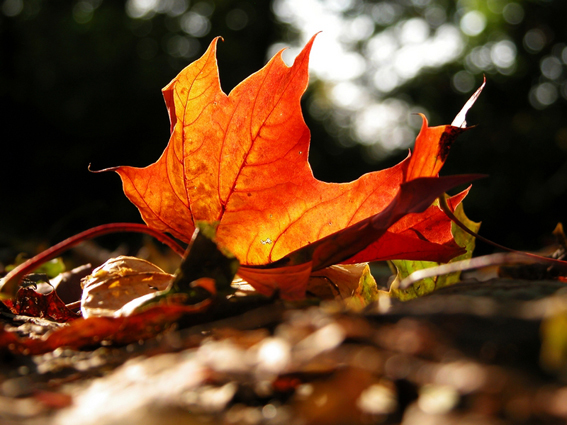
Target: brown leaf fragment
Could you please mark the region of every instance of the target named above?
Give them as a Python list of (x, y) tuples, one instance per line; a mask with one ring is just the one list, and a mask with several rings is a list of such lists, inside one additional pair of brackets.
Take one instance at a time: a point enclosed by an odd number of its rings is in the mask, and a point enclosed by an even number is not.
[(376, 300), (378, 293), (378, 289), (375, 281), (371, 273), (368, 263), (353, 264), (336, 265), (314, 272), (311, 276), (307, 288), (308, 292), (322, 299), (338, 300), (342, 300), (353, 306), (363, 307), (370, 302)]
[(103, 341), (111, 342), (119, 345), (133, 343), (153, 337), (168, 328), (185, 314), (192, 314), (201, 312), (207, 309), (212, 301), (206, 300), (196, 305), (184, 305), (180, 303), (162, 304), (156, 305), (134, 315), (125, 317), (92, 317), (85, 319), (78, 319), (66, 326), (45, 335), (39, 339), (25, 338), (18, 337), (15, 333), (2, 329), (0, 333), (0, 349), (7, 349), (12, 352), (30, 355), (46, 353), (60, 347), (67, 347), (76, 349), (96, 345)]
[(166, 289), (173, 276), (148, 261), (136, 257), (121, 256), (108, 260), (108, 261), (94, 270), (92, 274), (83, 279), (82, 284), (84, 289), (81, 301), (81, 310), (84, 318), (102, 316), (112, 316), (126, 304), (131, 301), (142, 296)]
[(4, 302), (14, 314), (27, 316), (44, 318), (63, 323), (71, 321), (80, 317), (79, 315), (70, 310), (60, 298), (54, 290), (47, 294), (43, 294), (39, 293), (31, 287), (20, 287), (14, 300), (4, 300)]

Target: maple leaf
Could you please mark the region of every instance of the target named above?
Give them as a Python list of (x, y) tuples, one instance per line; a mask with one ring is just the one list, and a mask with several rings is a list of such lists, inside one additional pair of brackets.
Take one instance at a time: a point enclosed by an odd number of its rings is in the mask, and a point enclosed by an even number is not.
[(450, 188), (472, 180), (471, 176), (437, 177), (453, 141), (465, 128), (451, 126), (429, 127), (425, 118), (413, 154), (392, 168), (366, 174), (351, 183), (325, 183), (315, 178), (308, 162), (310, 133), (303, 119), (300, 100), (308, 84), (308, 61), (314, 36), (289, 68), (283, 61), (280, 52), (269, 61), (266, 66), (243, 81), (227, 95), (221, 90), (216, 59), (217, 38), (213, 41), (204, 55), (184, 69), (163, 91), (171, 123), (171, 137), (165, 150), (157, 162), (145, 168), (123, 166), (106, 169), (116, 171), (121, 177), (125, 194), (137, 207), (148, 226), (189, 242), (198, 220), (217, 224), (217, 242), (232, 252), (242, 264), (239, 273), (258, 290), (267, 294), (279, 287), (282, 297), (302, 298), (311, 272), (338, 263), (348, 263), (395, 258), (446, 261), (464, 251), (452, 239), (450, 219), (437, 207), (431, 205), (434, 199)]

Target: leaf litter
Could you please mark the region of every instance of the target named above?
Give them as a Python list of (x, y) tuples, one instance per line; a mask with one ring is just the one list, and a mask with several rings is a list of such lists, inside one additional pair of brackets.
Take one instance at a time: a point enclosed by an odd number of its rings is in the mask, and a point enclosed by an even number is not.
[[(555, 233), (562, 246), (546, 260), (518, 252), (471, 259), (479, 226), (464, 215), (462, 201), (470, 188), (450, 198), (444, 193), (479, 176), (437, 176), (457, 135), (466, 129), (465, 116), (485, 85), (477, 90), (450, 126), (429, 127), (425, 117), (412, 154), (395, 167), (366, 175), (349, 184), (329, 184), (314, 179), (307, 161), (309, 134), (298, 103), (307, 85), (307, 65), (313, 37), (289, 69), (278, 55), (227, 95), (219, 89), (215, 39), (203, 57), (187, 67), (163, 91), (171, 122), (171, 140), (159, 161), (147, 168), (117, 167), (127, 196), (138, 207), (147, 226), (127, 223), (104, 225), (84, 232), (15, 267), (2, 279), (4, 329), (0, 332), (0, 418), (7, 423), (217, 423), (284, 424), (453, 423), (519, 423), (567, 419), (565, 376), (567, 361), (567, 304), (563, 289), (565, 237), (560, 228)], [(91, 271), (90, 265), (56, 281), (36, 267), (83, 240), (114, 231), (149, 232), (184, 258), (174, 276), (141, 258), (117, 257)], [(530, 269), (500, 269), (512, 279), (462, 281), (461, 271), (488, 265), (545, 261), (545, 270), (535, 283), (522, 279)], [(396, 279), (388, 292), (377, 286), (368, 262), (389, 259)], [(79, 314), (70, 294), (81, 294)], [(189, 244), (187, 251), (164, 231)]]

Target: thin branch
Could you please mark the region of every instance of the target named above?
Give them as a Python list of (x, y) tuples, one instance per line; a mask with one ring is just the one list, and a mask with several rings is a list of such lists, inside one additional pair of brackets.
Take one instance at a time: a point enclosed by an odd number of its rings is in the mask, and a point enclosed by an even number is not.
[(451, 263), (416, 271), (401, 281), (399, 285), (399, 289), (405, 289), (414, 283), (423, 279), (451, 273), (479, 268), (493, 265), (512, 264), (527, 264), (542, 263), (551, 265), (563, 271), (567, 272), (567, 261), (545, 257), (535, 254), (514, 250), (489, 240), (474, 232), (464, 225), (455, 215), (447, 203), (445, 197), (441, 196), (439, 199), (439, 206), (451, 220), (465, 232), (479, 240), (508, 252), (506, 253), (499, 253)]
[(399, 284), (399, 289), (406, 289), (413, 284), (423, 279), (444, 275), (456, 272), (471, 270), (491, 266), (507, 264), (528, 264), (541, 263), (540, 258), (533, 258), (523, 253), (509, 252), (511, 253), (499, 253), (463, 260), (424, 269), (416, 271), (402, 280)]

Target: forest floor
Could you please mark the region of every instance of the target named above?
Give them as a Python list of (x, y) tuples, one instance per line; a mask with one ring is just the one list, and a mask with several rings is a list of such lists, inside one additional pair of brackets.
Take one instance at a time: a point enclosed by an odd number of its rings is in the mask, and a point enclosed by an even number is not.
[[(384, 297), (361, 312), (348, 312), (337, 302), (291, 304), (272, 298), (242, 308), (240, 312), (211, 322), (189, 319), (149, 340), (122, 346), (102, 342), (81, 350), (59, 348), (43, 355), (20, 355), (4, 350), (0, 364), (0, 424), (94, 425), (153, 424), (406, 424), (558, 424), (567, 422), (567, 294), (564, 283), (552, 280), (534, 281), (496, 278), (483, 282), (468, 280), (415, 300), (402, 302)], [(53, 327), (53, 322), (3, 312), (2, 322), (21, 335), (39, 337)]]

